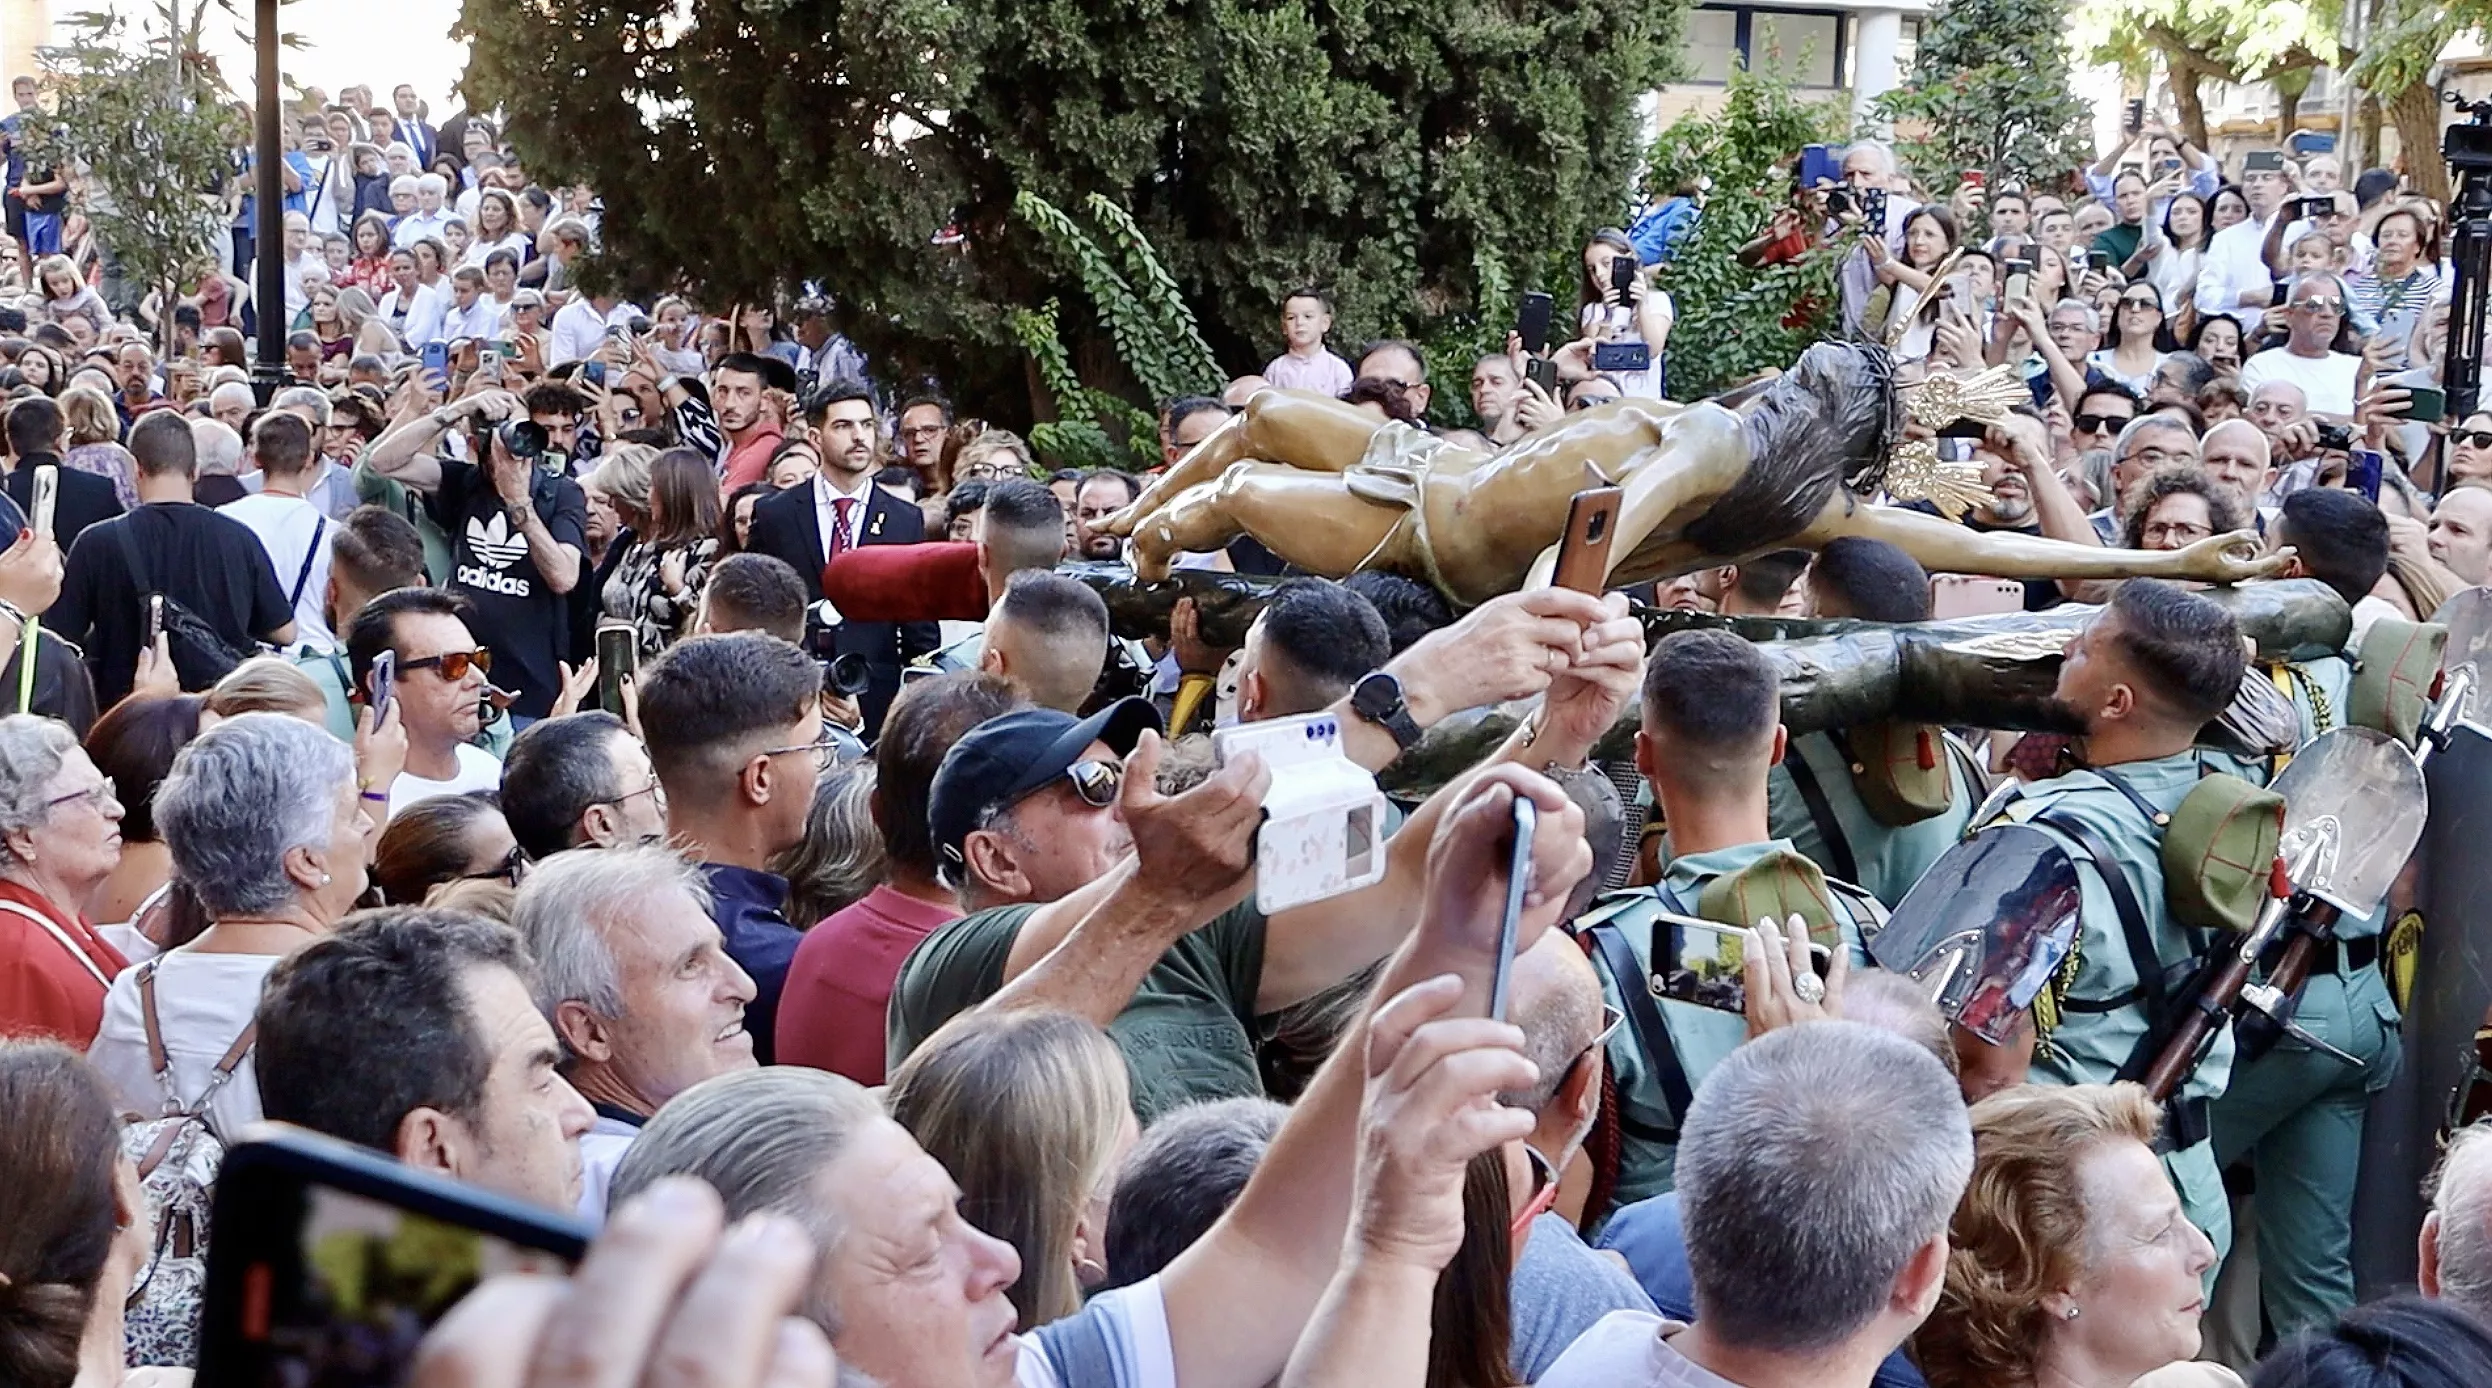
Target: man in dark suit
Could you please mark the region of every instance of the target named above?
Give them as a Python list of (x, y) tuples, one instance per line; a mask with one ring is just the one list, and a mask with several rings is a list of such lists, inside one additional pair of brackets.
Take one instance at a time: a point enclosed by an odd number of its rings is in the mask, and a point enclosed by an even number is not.
[[(784, 560), (803, 578), (810, 602), (822, 598), (822, 575), (831, 558), (863, 545), (919, 543), (924, 537), (922, 512), (873, 484), (881, 452), (878, 421), (865, 387), (856, 381), (833, 381), (808, 400), (806, 411), (823, 464), (813, 480), (766, 497), (755, 507), (748, 549)], [(900, 684), (902, 666), (939, 645), (939, 628), (932, 622), (903, 623), (846, 621), (832, 631), (832, 653), (863, 655), (871, 675), (860, 701), (867, 737), (874, 736)]]
[(412, 84), (401, 83), (393, 91), (393, 100), (399, 132), (413, 152), (418, 169), (429, 169), (439, 147), (438, 132), (421, 119), (422, 105), (419, 94)]
[(110, 481), (91, 473), (60, 466), (64, 420), (56, 401), (37, 395), (18, 402), (8, 410), (6, 430), (12, 462), (7, 478), (0, 486), (23, 514), (32, 515), (34, 482), (37, 468), (54, 465), (59, 475), (53, 522), (53, 536), (65, 552), (84, 528), (120, 515), (124, 510)]

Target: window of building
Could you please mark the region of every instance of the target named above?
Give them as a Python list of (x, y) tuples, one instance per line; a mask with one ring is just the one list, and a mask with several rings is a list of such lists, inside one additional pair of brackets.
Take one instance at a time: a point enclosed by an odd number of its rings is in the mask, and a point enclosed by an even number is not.
[(1747, 6), (1706, 5), (1691, 12), (1686, 20), (1683, 47), (1692, 84), (1717, 85), (1726, 82), (1730, 65), (1736, 58), (1752, 66), (1776, 63), (1802, 88), (1826, 90), (1841, 87), (1846, 79), (1846, 25), (1839, 11), (1758, 8)]

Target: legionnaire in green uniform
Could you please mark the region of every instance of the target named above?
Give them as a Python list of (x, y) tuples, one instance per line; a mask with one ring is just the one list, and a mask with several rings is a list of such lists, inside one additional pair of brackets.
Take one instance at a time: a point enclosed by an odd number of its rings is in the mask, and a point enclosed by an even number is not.
[[(1767, 827), (1766, 776), (1785, 744), (1776, 675), (1754, 645), (1723, 631), (1688, 631), (1658, 642), (1646, 664), (1635, 757), (1666, 815), (1676, 853), (1658, 886), (1618, 892), (1599, 901), (1574, 924), (1602, 978), (1605, 996), (1628, 1020), (1610, 1040), (1607, 1057), (1616, 1081), (1619, 1160), (1615, 1172), (1596, 1175), (1595, 1193), (1609, 1185), (1613, 1195), (1589, 1216), (1669, 1190), (1678, 1127), (1695, 1086), (1749, 1034), (1742, 1015), (1653, 994), (1655, 965), (1675, 963), (1665, 912), (1742, 927), (1801, 916), (1818, 944), (1851, 949), (1879, 917), (1875, 901), (1855, 887), (1830, 881)], [(1804, 994), (1818, 985), (1812, 975), (1800, 985)], [(1656, 935), (1666, 942), (1656, 961)]]
[[(2400, 1017), (2378, 967), (2380, 937), (2390, 910), (2385, 904), (2363, 919), (2341, 918), (2300, 995), (2295, 1019), (2308, 1033), (2363, 1062), (2357, 1069), (2287, 1036), (2266, 1054), (2241, 1063), (2212, 1112), (2215, 1154), (2222, 1167), (2249, 1160), (2255, 1179), (2259, 1288), (2268, 1329), (2279, 1337), (2335, 1317), (2355, 1305), (2351, 1221), (2368, 1097), (2389, 1082), (2401, 1060)], [(2356, 690), (2356, 663), (2341, 655), (2262, 667), (2299, 714), (2299, 745), (2335, 727), (2356, 723), (2396, 733), (2384, 687), (2420, 627), (2383, 618), (2366, 626), (2360, 643), (2361, 691)], [(2387, 568), (2388, 534), (2377, 510), (2353, 493), (2316, 490), (2290, 498), (2273, 538), (2296, 547), (2298, 565), (2354, 603), (2365, 597)], [(2236, 758), (2240, 775), (2264, 784), (2288, 758)]]
[[(1857, 883), (1890, 909), (1963, 834), (1980, 795), (1977, 764), (1968, 751), (1937, 727), (1883, 722), (1871, 727), (1795, 735), (1767, 781), (1771, 833), (1838, 878)], [(1808, 618), (1912, 623), (1930, 619), (1930, 577), (1910, 555), (1886, 541), (1844, 536), (1825, 545), (1808, 569)]]
[[(2239, 688), (2245, 662), (2238, 625), (2222, 607), (2165, 582), (2133, 580), (2120, 586), (2112, 600), (2067, 650), (2056, 696), (2083, 729), (2080, 745), (2088, 769), (2000, 790), (1976, 817), (1981, 825), (2016, 821), (2049, 831), (2077, 866), (2082, 900), (2076, 944), (2036, 1006), (2039, 1039), (2027, 1077), (2041, 1084), (2097, 1084), (2134, 1076), (2151, 1060), (2149, 1033), (2175, 1007), (2195, 961), (2211, 946), (2212, 932), (2184, 924), (2174, 912), (2163, 859), (2165, 828), (2207, 770), (2193, 745), (2200, 729), (2224, 710)], [(2229, 1249), (2232, 1224), (2208, 1131), (2210, 1101), (2224, 1092), (2232, 1070), (2233, 1042), (2228, 1028), (2166, 1106), (2165, 1163), (2188, 1214), (2223, 1253)]]

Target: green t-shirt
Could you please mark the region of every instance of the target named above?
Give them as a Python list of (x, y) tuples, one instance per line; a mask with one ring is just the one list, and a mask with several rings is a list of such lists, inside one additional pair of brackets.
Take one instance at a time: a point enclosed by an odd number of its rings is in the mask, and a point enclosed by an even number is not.
[[(1254, 1041), (1254, 1007), (1263, 963), (1264, 919), (1249, 899), (1178, 940), (1143, 979), (1133, 998), (1107, 1030), (1126, 1058), (1136, 1116), (1145, 1124), (1187, 1102), (1262, 1094)], [(945, 1022), (1001, 991), (1008, 954), (1034, 903), (985, 909), (941, 926), (910, 953), (895, 982), (886, 1024), (889, 1067), (894, 1073), (913, 1048)]]

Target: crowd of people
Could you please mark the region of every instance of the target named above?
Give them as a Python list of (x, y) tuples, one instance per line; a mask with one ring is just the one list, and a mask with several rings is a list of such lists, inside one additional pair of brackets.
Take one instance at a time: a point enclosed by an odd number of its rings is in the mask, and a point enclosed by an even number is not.
[[(2299, 743), (2362, 717), (2355, 667), (2492, 572), (2492, 412), (2448, 417), (2446, 218), (2389, 173), (2269, 147), (2218, 157), (2149, 122), (2057, 193), (1984, 181), (1918, 186), (1880, 143), (1852, 145), (1742, 251), (1755, 263), (1839, 253), (1842, 326), (1920, 376), (2010, 367), (2031, 390), (2000, 424), (1934, 446), (1985, 486), (1962, 526), (2154, 552), (2233, 535), (2351, 609), (2341, 653), (2249, 654), (2232, 609), (2183, 583), (1934, 576), (1893, 543), (1851, 537), (1601, 594), (1539, 588), (1464, 607), (1415, 573), (1296, 574), (1248, 535), (1178, 563), (1272, 579), (1241, 639), (1188, 599), (1146, 634), (1066, 560), (1116, 561), (1148, 474), (1048, 469), (1020, 436), (875, 376), (820, 293), (773, 305), (626, 302), (571, 282), (601, 232), (591, 190), (542, 187), (488, 114), (442, 122), (407, 88), (316, 93), (288, 119), (283, 246), (257, 247), (247, 180), (218, 266), (166, 303), (125, 282), (81, 211), (99, 191), (10, 149), (0, 328), (0, 698), (0, 1205), (0, 1382), (104, 1388), (189, 1364), (212, 1239), (164, 1232), (216, 1171), (152, 1165), (168, 1123), (215, 1151), (278, 1119), (603, 1229), (572, 1279), (487, 1282), (425, 1339), (425, 1383), (657, 1383), (691, 1359), (717, 1384), (1309, 1385), (2148, 1388), (2492, 1383), (2492, 1138), (2456, 1135), (2419, 1237), (2419, 1294), (2356, 1306), (2349, 1221), (2366, 1101), (2399, 1049), (2375, 919), (2343, 922), (2300, 1011), (2356, 1068), (2292, 1042), (2252, 1056), (2220, 1037), (2167, 1103), (2133, 1082), (2178, 968), (2210, 945), (2162, 840), (2210, 770), (2263, 786), (2287, 760), (2198, 745), (2247, 681), (2292, 705)], [(1586, 243), (1572, 336), (1448, 363), (1403, 340), (1338, 344), (1322, 287), (1281, 302), (1268, 366), (1160, 407), (1162, 467), (1235, 430), (1261, 391), (1309, 390), (1486, 448), (1668, 389), (1669, 251), (1637, 226)], [(1648, 639), (1652, 612), (1905, 622), (2094, 603), (2060, 666), (2057, 734), (1934, 728), (1864, 753), (1874, 730), (1786, 731), (1776, 667), (1722, 623)], [(2083, 881), (2078, 945), (2003, 1043), (1976, 1035), (1867, 953), (1893, 906), (1962, 838), (2011, 821), (2057, 837)], [(1529, 712), (1487, 759), (1395, 808), (1373, 886), (1264, 914), (1255, 844), (1280, 767), (1209, 751), (1213, 729), (1322, 714), (1366, 773), (1473, 709)], [(1506, 1012), (1488, 1016), (1517, 801), (1537, 810)], [(1732, 1002), (1664, 994), (1690, 916), (1722, 927)], [(286, 316), (285, 384), (262, 397), (246, 336), (268, 310)], [(253, 303), (253, 260), (284, 256), (286, 303)], [(1636, 725), (1632, 759), (1593, 755), (1621, 720)], [(43, 113), (30, 80), (2, 137)]]

